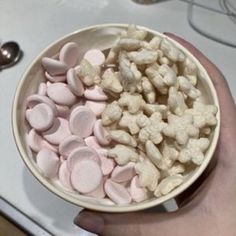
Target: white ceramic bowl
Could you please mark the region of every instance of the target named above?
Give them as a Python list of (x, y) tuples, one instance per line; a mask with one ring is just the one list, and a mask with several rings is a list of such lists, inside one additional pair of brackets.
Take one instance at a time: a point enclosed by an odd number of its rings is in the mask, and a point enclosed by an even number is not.
[[(218, 123), (211, 136), (211, 143), (205, 155), (205, 159), (201, 166), (197, 167), (182, 184), (167, 195), (157, 198), (154, 197), (143, 202), (139, 203), (133, 203), (127, 206), (109, 206), (97, 199), (88, 198), (80, 195), (71, 193), (66, 191), (58, 185), (56, 185), (42, 175), (37, 167), (34, 157), (26, 141), (26, 135), (29, 129), (25, 121), (25, 112), (26, 108), (25, 99), (31, 94), (36, 92), (38, 86), (44, 79), (41, 63), (42, 57), (55, 55), (64, 44), (70, 41), (78, 43), (81, 52), (80, 59), (87, 50), (93, 48), (98, 48), (102, 50), (110, 48), (118, 38), (117, 34), (121, 31), (127, 28), (128, 25), (120, 24), (106, 24), (102, 25), (97, 25), (85, 28), (67, 35), (54, 42), (41, 52), (29, 66), (20, 81), (16, 91), (12, 109), (12, 124), (15, 141), (21, 156), (26, 165), (32, 173), (45, 187), (65, 200), (82, 207), (94, 210), (108, 212), (128, 212), (141, 210), (156, 206), (168, 200), (177, 196), (190, 186), (203, 172), (209, 163), (212, 157), (218, 141), (220, 126), (220, 115), (218, 110), (217, 117)], [(198, 84), (198, 88), (201, 90), (205, 97), (206, 101), (217, 106), (219, 111), (219, 104), (215, 89), (206, 71), (195, 57), (187, 50), (179, 44), (171, 39), (169, 39), (174, 45), (180, 49), (190, 58), (195, 62), (199, 69), (200, 73)], [(144, 27), (138, 26), (138, 27), (147, 31), (151, 35), (157, 35), (165, 38), (168, 37), (155, 31)]]

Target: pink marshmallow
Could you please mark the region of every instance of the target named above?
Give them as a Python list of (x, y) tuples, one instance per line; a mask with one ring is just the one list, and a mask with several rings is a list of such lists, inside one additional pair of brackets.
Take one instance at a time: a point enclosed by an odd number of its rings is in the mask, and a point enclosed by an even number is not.
[(36, 129), (31, 129), (28, 134), (27, 137), (27, 142), (31, 149), (35, 152), (39, 152), (41, 148), (41, 144), (43, 139), (42, 138), (35, 130)]
[(27, 142), (30, 147), (34, 152), (38, 152), (43, 148), (49, 149), (55, 152), (59, 151), (58, 150), (57, 146), (52, 145), (45, 140), (33, 129), (31, 129), (28, 134), (27, 137)]
[(71, 135), (67, 137), (59, 144), (59, 153), (64, 157), (68, 157), (72, 151), (79, 147), (84, 146), (85, 146), (85, 143), (83, 139), (75, 135)]
[(38, 94), (34, 94), (27, 97), (26, 101), (27, 105), (29, 108), (33, 108), (36, 105), (42, 103), (44, 103), (51, 107), (52, 111), (53, 110), (55, 117), (57, 114), (57, 109), (55, 103), (50, 99), (46, 96), (43, 96)]
[(99, 144), (104, 145), (108, 145), (110, 143), (111, 139), (109, 134), (102, 125), (102, 124), (101, 120), (97, 120), (94, 125), (93, 129), (94, 135), (97, 139)]
[(71, 184), (70, 175), (71, 175), (69, 169), (68, 169), (66, 161), (64, 161), (61, 165), (59, 169), (59, 174), (58, 172), (59, 179), (62, 185), (66, 188), (70, 190), (73, 190), (73, 188)]
[(106, 107), (106, 102), (99, 101), (101, 102), (91, 101), (87, 100), (85, 103), (85, 106), (89, 107), (97, 117), (100, 116), (105, 109)]
[(46, 70), (45, 72), (45, 76), (49, 81), (53, 83), (58, 82), (64, 82), (66, 79), (66, 75), (53, 75), (55, 76), (50, 75)]
[(129, 191), (131, 196), (134, 201), (138, 203), (139, 202), (141, 202), (147, 199), (148, 195), (147, 197), (147, 190), (145, 188), (141, 187), (139, 183), (138, 176), (136, 176), (132, 179)]
[(84, 86), (80, 79), (77, 77), (76, 72), (74, 68), (72, 68), (67, 71), (67, 80), (68, 86), (72, 92), (76, 95), (80, 97), (84, 94)]
[(90, 136), (86, 138), (85, 137), (84, 141), (87, 146), (92, 148), (95, 149), (100, 149), (103, 147), (101, 146), (100, 145), (97, 140), (95, 136)]
[(69, 121), (70, 129), (72, 133), (79, 136), (83, 138), (85, 138), (91, 135), (92, 133), (93, 127), (96, 120), (96, 118), (94, 114), (88, 107), (84, 106), (79, 106), (72, 110)]
[(87, 88), (84, 92), (85, 99), (86, 98), (92, 100), (99, 101), (103, 101), (108, 99), (108, 96), (104, 93), (102, 88), (99, 86), (95, 85), (94, 87)]
[(59, 112), (57, 112), (59, 117), (66, 118), (67, 119), (69, 117), (70, 113), (70, 108), (68, 106), (60, 105), (56, 105), (57, 111)]
[(51, 150), (47, 149), (41, 149), (38, 153), (36, 157), (36, 162), (39, 168), (42, 172), (44, 176), (48, 178), (52, 178), (56, 177), (58, 170), (60, 161), (56, 153)]
[(50, 144), (50, 143), (43, 139), (41, 144), (41, 148), (44, 148), (49, 149), (57, 153), (58, 151), (58, 146)]
[(69, 106), (73, 105), (76, 101), (76, 97), (70, 90), (66, 84), (59, 82), (58, 83), (54, 83), (49, 85), (47, 89), (47, 94), (49, 98), (50, 98), (56, 103), (60, 105), (65, 105)]
[(116, 183), (109, 179), (105, 182), (104, 188), (106, 193), (111, 200), (119, 205), (126, 205), (130, 203), (132, 199), (128, 191), (125, 187), (120, 184)]
[(59, 60), (64, 63), (69, 67), (71, 68), (71, 67), (75, 66), (75, 65), (77, 62), (79, 54), (79, 49), (77, 44), (73, 42), (68, 42), (70, 43), (66, 43), (61, 49), (59, 55)]
[(45, 69), (49, 74), (53, 76), (58, 75), (60, 75), (66, 73), (66, 72), (68, 68), (68, 66), (64, 63), (60, 61), (50, 58), (46, 57), (45, 57), (43, 58), (42, 59), (42, 64)]
[(48, 129), (53, 125), (54, 117), (54, 113), (51, 107), (44, 103), (39, 103), (41, 104), (38, 104), (31, 109), (26, 111), (26, 117), (31, 127), (39, 131), (44, 131)]
[(72, 170), (76, 164), (78, 162), (84, 160), (88, 160), (88, 159), (96, 162), (100, 165), (101, 162), (100, 161), (99, 157), (97, 153), (94, 149), (87, 147), (79, 147), (75, 149), (70, 153), (70, 154), (67, 159), (67, 163), (69, 170)]
[(63, 140), (67, 137), (71, 135), (71, 133), (69, 127), (68, 121), (65, 119), (59, 117), (54, 119), (54, 122), (51, 128), (48, 130), (42, 133), (42, 135), (46, 140), (52, 144), (57, 145), (59, 145), (62, 141)]
[(125, 188), (129, 190), (130, 184), (131, 181), (129, 180), (127, 181), (118, 183), (120, 184), (125, 187)]
[(54, 84), (52, 82), (48, 81), (46, 83), (47, 87), (51, 85), (52, 84)]
[(72, 185), (78, 192), (83, 193), (88, 193), (93, 191), (98, 188), (102, 180), (102, 173), (99, 164), (98, 164), (92, 160), (86, 159), (88, 160), (82, 160), (79, 162), (77, 162), (73, 169), (71, 173), (71, 183)]
[(101, 162), (101, 167), (103, 175), (109, 175), (113, 170), (115, 166), (115, 164), (114, 160), (102, 155), (99, 155)]
[(104, 198), (106, 194), (104, 190), (104, 184), (107, 178), (105, 177), (104, 176), (101, 182), (97, 188), (93, 191), (86, 194), (86, 196), (94, 197), (95, 198), (102, 199)]
[(129, 163), (123, 166), (116, 166), (113, 171), (111, 176), (111, 180), (118, 183), (129, 181), (135, 176), (135, 172), (134, 168), (135, 164), (133, 162), (129, 162)]
[(100, 199), (99, 203), (107, 206), (113, 206), (116, 204), (108, 198), (103, 198), (105, 199)]
[[(96, 117), (100, 117), (106, 106), (108, 97), (101, 87), (97, 85), (90, 87), (85, 87), (77, 75), (79, 69), (79, 65), (73, 68), (78, 61), (79, 55), (78, 45), (73, 42), (69, 42), (62, 47), (56, 59), (44, 57), (42, 60), (42, 64), (45, 69), (45, 76), (48, 81), (39, 85), (37, 94), (29, 96), (26, 101), (29, 108), (26, 112), (25, 116), (32, 128), (27, 136), (27, 141), (30, 147), (34, 152), (38, 152), (36, 158), (36, 162), (45, 177), (50, 178), (56, 178), (58, 174), (58, 183), (67, 190), (76, 191), (87, 196), (97, 198), (103, 201), (107, 200), (109, 205), (117, 204), (122, 205), (129, 204), (133, 199), (136, 203), (147, 199), (147, 190), (139, 185), (139, 181), (134, 170), (134, 163), (130, 162), (123, 166), (117, 166), (114, 160), (107, 157), (108, 150), (103, 147), (110, 144), (111, 140), (110, 136), (100, 119), (96, 120)], [(84, 58), (91, 64), (98, 67), (104, 65), (105, 57), (101, 50), (93, 49), (85, 53)], [(36, 132), (41, 130), (41, 134)], [(111, 199), (105, 198), (106, 195)]]
[(105, 56), (102, 52), (101, 50), (97, 49), (92, 49), (88, 51), (87, 51), (84, 56), (84, 60), (85, 58), (90, 64), (100, 66), (104, 64), (105, 60)]
[(101, 150), (101, 148), (96, 150), (98, 154), (101, 161), (101, 168), (104, 176), (105, 175), (109, 175), (113, 170), (115, 166), (115, 161), (112, 159), (107, 157), (107, 154), (108, 150), (103, 148)]
[[(61, 157), (59, 158), (61, 163), (65, 162), (66, 160), (63, 156), (59, 156)], [(67, 158), (67, 157), (66, 156), (66, 158)]]
[(79, 107), (84, 106), (85, 102), (85, 99), (82, 97), (78, 99), (76, 103), (72, 106), (71, 105), (70, 111), (71, 109), (71, 113), (75, 108)]

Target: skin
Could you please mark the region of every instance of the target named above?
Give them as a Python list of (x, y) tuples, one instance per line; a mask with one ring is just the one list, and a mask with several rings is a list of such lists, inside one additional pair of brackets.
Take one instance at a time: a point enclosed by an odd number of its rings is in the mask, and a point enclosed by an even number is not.
[(115, 214), (95, 212), (84, 210), (74, 219), (75, 224), (84, 229), (103, 236), (148, 236), (190, 236), (226, 236), (236, 236), (236, 206), (235, 202), (236, 196), (236, 150), (235, 146), (236, 134), (236, 107), (227, 83), (224, 77), (217, 67), (208, 60), (202, 53), (189, 43), (175, 35), (165, 33), (170, 37), (177, 41), (189, 50), (198, 59), (208, 72), (214, 84), (219, 98), (221, 117), (221, 127), (220, 138), (213, 159), (213, 161), (208, 169), (194, 185), (177, 199), (180, 206), (182, 206), (178, 211), (170, 213), (159, 213), (147, 211), (133, 213)]

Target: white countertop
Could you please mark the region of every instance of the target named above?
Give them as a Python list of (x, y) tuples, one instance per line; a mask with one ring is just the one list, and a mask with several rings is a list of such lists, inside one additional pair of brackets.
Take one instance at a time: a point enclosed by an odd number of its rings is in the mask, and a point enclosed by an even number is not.
[[(221, 69), (230, 85), (234, 98), (236, 98), (236, 84), (235, 75), (236, 49), (234, 48), (222, 45), (204, 37), (194, 31), (188, 24), (186, 14), (187, 8), (187, 4), (178, 0), (161, 1), (157, 4), (146, 6), (136, 4), (130, 0), (90, 0), (86, 1), (80, 0), (51, 0), (45, 1), (33, 0), (0, 0), (0, 37), (1, 41), (14, 40), (18, 42), (24, 52), (24, 56), (21, 62), (12, 68), (0, 72), (0, 145), (1, 150), (0, 179), (0, 195), (16, 206), (30, 217), (42, 225), (55, 235), (90, 235), (73, 225), (73, 219), (80, 209), (72, 204), (68, 203), (54, 195), (46, 189), (29, 173), (20, 157), (14, 142), (11, 127), (11, 107), (15, 90), (22, 74), (33, 58), (44, 48), (50, 43), (56, 39), (62, 36), (85, 26), (108, 22), (121, 23), (133, 23), (146, 26), (159, 31), (172, 32), (182, 36), (193, 43), (200, 49)], [(236, 26), (227, 16), (220, 16), (207, 12), (198, 8), (194, 8), (194, 18), (198, 24), (216, 34), (225, 36), (236, 44)], [(199, 2), (216, 6), (219, 1), (213, 0), (203, 1), (199, 0)]]

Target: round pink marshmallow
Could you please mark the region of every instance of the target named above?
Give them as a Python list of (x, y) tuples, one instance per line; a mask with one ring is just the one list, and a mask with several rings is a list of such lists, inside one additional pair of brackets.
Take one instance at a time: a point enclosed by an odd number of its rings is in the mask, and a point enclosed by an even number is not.
[(79, 162), (77, 162), (73, 169), (71, 173), (71, 183), (72, 185), (78, 192), (83, 193), (88, 193), (93, 191), (98, 188), (102, 180), (102, 173), (99, 164), (93, 161), (94, 160), (82, 160)]
[(76, 101), (76, 96), (73, 94), (65, 83), (57, 82), (59, 83), (53, 83), (48, 86), (47, 91), (47, 95), (56, 103), (61, 105), (65, 105), (69, 106), (73, 105)]
[(80, 98), (79, 98), (75, 104), (71, 106), (70, 111), (71, 109), (71, 112), (78, 107), (84, 106), (86, 100), (84, 100), (86, 99), (82, 97)]
[(102, 199), (104, 198), (106, 194), (104, 190), (104, 184), (107, 178), (105, 177), (104, 176), (101, 182), (97, 188), (93, 191), (86, 194), (86, 196), (94, 197), (95, 198)]
[(70, 129), (72, 133), (79, 136), (83, 138), (85, 138), (91, 135), (92, 133), (94, 124), (96, 120), (96, 118), (94, 114), (91, 110), (91, 109), (85, 106), (79, 106), (72, 110), (69, 121)]
[(125, 187), (120, 184), (116, 183), (109, 179), (105, 182), (104, 188), (106, 193), (111, 200), (119, 205), (126, 205), (130, 203), (132, 199), (128, 191)]
[(129, 181), (135, 176), (135, 172), (134, 168), (135, 164), (133, 162), (129, 162), (129, 163), (123, 166), (116, 166), (113, 171), (111, 176), (111, 180), (118, 183)]
[(57, 152), (57, 146), (52, 145), (42, 138), (35, 130), (36, 129), (31, 129), (28, 134), (27, 137), (27, 142), (31, 149), (35, 152), (39, 152), (42, 148), (46, 148), (51, 150), (55, 152)]
[(90, 159), (91, 160), (96, 162), (100, 165), (101, 162), (100, 161), (98, 153), (93, 149), (88, 147), (79, 147), (75, 149), (70, 153), (70, 154), (67, 159), (67, 163), (69, 170), (72, 170), (77, 162), (78, 162), (85, 159), (86, 160)]
[(42, 135), (46, 140), (52, 144), (57, 145), (59, 145), (62, 141), (63, 140), (67, 137), (71, 135), (71, 133), (69, 127), (68, 121), (65, 119), (59, 117), (54, 119), (54, 122), (51, 128), (48, 130), (42, 133)]
[(132, 179), (129, 191), (131, 196), (134, 201), (138, 203), (144, 201), (146, 198), (147, 200), (147, 190), (145, 188), (141, 187), (139, 183), (138, 176), (136, 176)]
[(38, 94), (34, 94), (27, 97), (26, 101), (27, 105), (29, 108), (33, 108), (36, 105), (42, 103), (44, 103), (51, 107), (52, 111), (53, 110), (55, 117), (57, 114), (57, 109), (55, 103), (50, 99), (46, 96), (43, 96)]
[(130, 182), (130, 180), (128, 181), (118, 183), (120, 184), (125, 187), (125, 188), (129, 190), (131, 180)]
[(31, 149), (35, 152), (39, 152), (41, 148), (41, 144), (43, 139), (42, 138), (35, 130), (36, 129), (31, 129), (28, 134), (27, 137), (27, 142)]
[(99, 203), (103, 205), (109, 206), (113, 206), (116, 204), (108, 198), (103, 198), (105, 199), (100, 199)]
[(66, 75), (53, 75), (55, 76), (50, 75), (46, 70), (45, 72), (45, 76), (49, 81), (53, 83), (58, 82), (62, 82), (66, 81)]
[(59, 117), (66, 118), (67, 119), (69, 117), (70, 113), (70, 108), (68, 106), (60, 105), (56, 105), (57, 111)]
[[(61, 163), (65, 162), (66, 160), (63, 156), (59, 156), (61, 157), (59, 158)], [(66, 156), (66, 158), (67, 158), (67, 157)]]
[(89, 107), (97, 117), (100, 116), (105, 109), (106, 107), (106, 102), (101, 101), (99, 102), (93, 101), (89, 101), (89, 100), (85, 102), (85, 106)]
[(108, 145), (110, 143), (111, 139), (108, 132), (106, 130), (103, 126), (101, 120), (97, 120), (94, 125), (93, 129), (94, 135), (97, 139), (99, 143), (99, 144), (104, 145)]
[(42, 59), (42, 64), (45, 69), (49, 74), (53, 76), (58, 75), (60, 75), (66, 73), (66, 72), (68, 68), (68, 66), (64, 63), (60, 61), (50, 58), (46, 57), (45, 57), (43, 58)]
[(47, 87), (51, 85), (53, 83), (49, 81), (46, 82)]
[(68, 42), (70, 43), (66, 43), (61, 49), (59, 55), (59, 60), (69, 66), (70, 68), (74, 66), (77, 62), (79, 54), (79, 49), (77, 44), (73, 42)]
[(87, 51), (84, 56), (84, 60), (85, 58), (90, 64), (100, 66), (104, 64), (105, 60), (105, 56), (101, 50), (97, 49), (92, 49), (88, 51)]
[(59, 170), (58, 176), (60, 181), (63, 186), (69, 190), (73, 190), (73, 188), (71, 184), (70, 177), (71, 174), (67, 166), (67, 164), (65, 160), (63, 163), (61, 163)]
[(101, 149), (102, 147), (98, 142), (96, 137), (94, 136), (90, 136), (86, 138), (85, 137), (84, 141), (87, 146), (92, 148), (95, 149)]
[(39, 95), (46, 96), (47, 92), (47, 87), (46, 83), (42, 82), (41, 84), (40, 82), (37, 93)]
[(53, 145), (48, 142), (47, 141), (43, 139), (41, 144), (41, 148), (44, 148), (49, 149), (57, 153), (58, 151), (58, 146), (57, 145)]
[(38, 104), (31, 109), (26, 111), (26, 117), (31, 127), (39, 131), (44, 131), (48, 129), (53, 125), (54, 117), (54, 113), (51, 107), (44, 103), (39, 103), (41, 104)]
[(103, 101), (108, 99), (108, 96), (104, 93), (102, 88), (99, 86), (95, 85), (94, 87), (88, 88), (84, 91), (84, 94), (85, 98), (92, 100), (99, 101)]
[(74, 135), (71, 135), (67, 137), (59, 144), (59, 152), (64, 158), (69, 156), (72, 151), (79, 147), (84, 146), (85, 146), (85, 143), (83, 139), (78, 136)]
[(60, 161), (56, 153), (51, 150), (47, 149), (41, 149), (38, 153), (36, 157), (36, 162), (39, 168), (42, 172), (44, 176), (48, 178), (52, 178), (56, 177), (58, 170)]
[(74, 68), (72, 68), (67, 71), (67, 80), (68, 86), (73, 93), (78, 96), (82, 96), (84, 93), (84, 86), (80, 79), (77, 77), (76, 72)]
[(101, 167), (103, 175), (109, 175), (113, 170), (115, 166), (115, 164), (114, 160), (107, 157), (103, 155), (99, 155), (101, 162)]
[(99, 148), (101, 149), (96, 149), (97, 152), (101, 161), (101, 168), (104, 176), (105, 175), (109, 175), (113, 170), (115, 166), (115, 161), (112, 159), (107, 157), (108, 150), (103, 148)]

